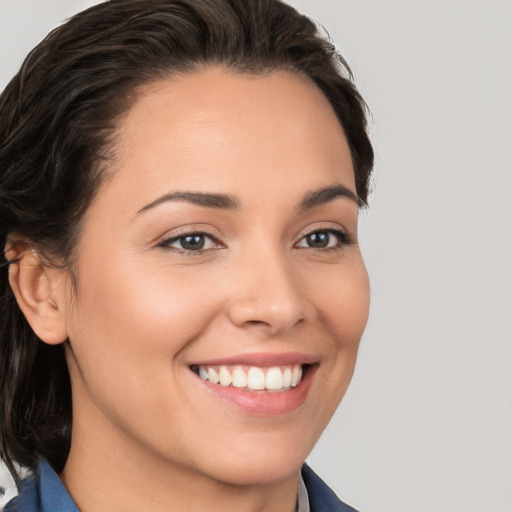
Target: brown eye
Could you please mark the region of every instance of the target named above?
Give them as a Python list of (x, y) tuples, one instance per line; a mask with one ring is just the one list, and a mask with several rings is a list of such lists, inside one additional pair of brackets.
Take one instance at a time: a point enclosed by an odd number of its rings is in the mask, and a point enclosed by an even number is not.
[(204, 248), (205, 244), (205, 239), (204, 235), (198, 234), (192, 234), (194, 235), (189, 235), (181, 237), (178, 240), (179, 243), (184, 250), (200, 250)]
[(306, 236), (305, 239), (308, 246), (314, 248), (324, 248), (329, 246), (332, 237), (336, 243), (336, 238), (333, 234), (326, 231), (317, 231)]
[(199, 233), (190, 233), (166, 239), (159, 243), (158, 246), (167, 249), (179, 252), (186, 252), (191, 253), (204, 251), (221, 247), (222, 245), (220, 242), (210, 235), (198, 232)]
[(301, 238), (295, 247), (301, 248), (324, 249), (334, 249), (343, 247), (343, 246), (351, 243), (350, 236), (340, 230), (328, 229), (324, 229), (311, 232)]

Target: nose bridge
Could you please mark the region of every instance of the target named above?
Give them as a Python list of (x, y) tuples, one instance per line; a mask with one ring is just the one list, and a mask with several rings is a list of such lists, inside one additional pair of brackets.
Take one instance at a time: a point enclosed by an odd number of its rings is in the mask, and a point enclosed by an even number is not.
[(236, 282), (236, 290), (232, 298), (229, 311), (230, 320), (238, 326), (247, 325), (256, 325), (264, 326), (275, 334), (287, 330), (305, 319), (307, 314), (307, 302), (302, 292), (299, 277), (294, 270), (293, 262), (286, 250), (278, 245), (265, 244), (264, 248), (254, 251), (248, 251), (240, 259), (238, 263)]

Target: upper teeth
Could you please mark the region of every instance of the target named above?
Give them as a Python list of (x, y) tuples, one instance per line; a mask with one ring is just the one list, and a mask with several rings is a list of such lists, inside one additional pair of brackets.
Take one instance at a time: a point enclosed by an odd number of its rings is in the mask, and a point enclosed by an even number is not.
[(224, 386), (231, 386), (239, 388), (246, 388), (250, 390), (279, 390), (297, 386), (301, 380), (302, 376), (302, 367), (298, 364), (293, 365), (269, 367), (270, 368), (234, 366), (198, 366), (198, 373), (201, 378), (210, 382)]

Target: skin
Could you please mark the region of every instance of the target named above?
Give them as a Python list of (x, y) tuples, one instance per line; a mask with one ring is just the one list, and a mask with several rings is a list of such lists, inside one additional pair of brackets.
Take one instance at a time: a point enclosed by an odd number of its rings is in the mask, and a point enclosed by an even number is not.
[[(354, 175), (348, 145), (339, 121), (322, 93), (308, 79), (283, 70), (255, 76), (235, 75), (217, 67), (145, 86), (119, 126), (112, 175), (98, 193), (84, 216), (74, 271), (79, 285), (76, 290), (64, 270), (44, 268), (30, 286), (19, 285), (24, 263), (12, 266), (11, 281), (27, 317), (40, 337), (48, 343), (65, 342), (73, 389), (74, 420), (71, 452), (61, 478), (82, 511), (189, 510), (294, 511), (300, 467), (324, 429), (346, 391), (354, 369), (359, 342), (367, 320), (369, 295), (367, 275), (357, 242), (358, 207), (354, 200), (340, 195), (309, 208), (298, 208), (307, 193), (338, 184), (355, 193)], [(305, 402), (287, 414), (270, 415), (247, 413), (211, 394), (189, 366), (195, 362), (255, 353), (278, 354), (296, 352), (313, 356), (318, 363)], [(175, 191), (228, 194), (236, 199), (237, 209), (205, 207), (182, 200), (164, 201), (145, 209), (163, 195)], [(183, 252), (176, 237), (192, 232), (207, 233), (205, 250)], [(349, 237), (328, 234), (328, 247), (309, 247), (307, 233), (337, 229)], [(26, 268), (37, 268), (32, 255), (26, 253)], [(32, 314), (39, 304), (44, 314)]]

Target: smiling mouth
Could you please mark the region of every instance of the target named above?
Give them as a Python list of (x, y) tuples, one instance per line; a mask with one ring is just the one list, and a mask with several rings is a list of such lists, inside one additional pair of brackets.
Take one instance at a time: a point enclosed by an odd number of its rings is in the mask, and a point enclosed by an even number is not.
[(191, 365), (191, 370), (199, 376), (202, 380), (225, 387), (230, 387), (248, 391), (258, 392), (276, 392), (285, 391), (298, 386), (302, 380), (303, 376), (307, 373), (312, 365), (308, 364), (292, 364), (266, 367), (253, 366), (231, 365)]

